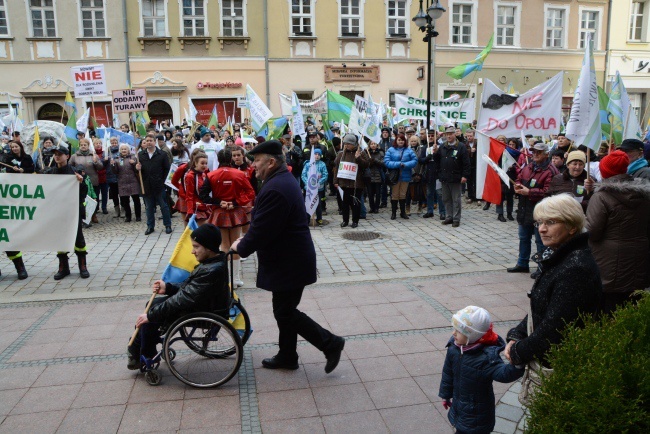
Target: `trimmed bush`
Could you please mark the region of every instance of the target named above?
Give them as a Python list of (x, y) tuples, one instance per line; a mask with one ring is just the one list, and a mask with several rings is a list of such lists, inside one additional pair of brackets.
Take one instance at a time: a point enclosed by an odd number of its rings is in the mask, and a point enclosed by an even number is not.
[(527, 431), (532, 434), (543, 433), (650, 433), (650, 295), (645, 293), (637, 306), (629, 304), (613, 313), (615, 318), (587, 319), (584, 328), (578, 328), (572, 325), (567, 327), (562, 345), (554, 346), (550, 353), (549, 360), (554, 370), (553, 375), (543, 380), (541, 388), (531, 403)]

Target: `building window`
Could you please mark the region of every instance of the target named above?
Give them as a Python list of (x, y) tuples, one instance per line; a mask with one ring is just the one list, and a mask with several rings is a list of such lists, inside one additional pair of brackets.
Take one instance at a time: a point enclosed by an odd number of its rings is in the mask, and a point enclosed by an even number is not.
[(408, 95), (409, 92), (405, 90), (396, 91), (398, 90), (394, 91), (389, 91), (389, 104), (388, 102), (389, 107), (395, 107), (396, 103), (396, 100), (395, 95), (398, 94), (404, 95)]
[(183, 7), (182, 11), (183, 17), (183, 36), (206, 36), (205, 25), (205, 17), (204, 0), (183, 0)]
[(546, 12), (545, 46), (548, 48), (565, 48), (565, 33), (567, 9), (561, 8), (552, 8), (548, 7)]
[(341, 0), (340, 6), (341, 24), (341, 36), (359, 36), (360, 32), (360, 23), (361, 19), (360, 8), (360, 0)]
[(299, 92), (295, 92), (299, 100), (312, 100), (313, 98), (313, 91), (309, 92), (310, 91), (297, 91)]
[(104, 17), (104, 9), (103, 0), (81, 0), (81, 11), (83, 35), (85, 37), (106, 37), (106, 27)]
[(339, 94), (349, 99), (349, 100), (354, 102), (356, 94), (363, 98), (364, 96), (364, 91), (362, 90), (359, 91), (353, 90), (349, 91), (340, 91)]
[(300, 35), (311, 36), (313, 31), (312, 29), (313, 17), (312, 15), (313, 7), (310, 0), (291, 0), (291, 31), (293, 35)]
[(142, 6), (144, 37), (166, 37), (165, 4), (165, 0), (142, 0)]
[(452, 12), (451, 16), (452, 22), (451, 26), (452, 30), (451, 34), (452, 38), (452, 44), (456, 44), (471, 45), (473, 40), (472, 30), (473, 28), (473, 9), (474, 5), (470, 4), (454, 4), (452, 8)]
[(592, 10), (582, 10), (581, 12), (580, 25), (579, 48), (584, 49), (586, 41), (587, 34), (591, 34), (591, 39), (593, 42), (594, 49), (597, 50), (599, 46), (599, 42), (600, 18), (600, 12)]
[(56, 35), (55, 15), (53, 1), (55, 0), (30, 0), (30, 9), (33, 34), (34, 37), (55, 37)]
[(389, 36), (398, 37), (407, 37), (407, 18), (406, 14), (407, 8), (407, 2), (404, 0), (391, 1), (388, 2), (388, 32)]
[(244, 27), (245, 15), (244, 0), (222, 0), (222, 27), (224, 36), (245, 36), (245, 31)]
[(645, 1), (633, 1), (631, 11), (630, 22), (629, 41), (640, 42), (644, 40), (643, 34), (644, 22), (644, 16), (647, 12), (646, 11), (646, 5)]
[(6, 9), (5, 0), (0, 0), (0, 35), (6, 36), (9, 35), (9, 28), (7, 18), (7, 13)]
[(516, 24), (515, 20), (516, 10), (516, 6), (497, 6), (496, 44), (499, 46), (515, 46), (515, 38)]

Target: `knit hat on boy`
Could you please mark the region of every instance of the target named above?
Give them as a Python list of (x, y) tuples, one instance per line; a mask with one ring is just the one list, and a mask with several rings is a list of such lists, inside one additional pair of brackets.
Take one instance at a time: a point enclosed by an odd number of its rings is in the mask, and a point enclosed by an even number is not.
[(599, 167), (601, 175), (603, 179), (609, 178), (613, 176), (626, 173), (629, 163), (629, 158), (625, 152), (618, 150), (611, 153), (600, 160)]
[(452, 326), (459, 332), (468, 338), (468, 344), (476, 343), (484, 334), (488, 332), (490, 328), (491, 320), (489, 313), (483, 308), (475, 306), (467, 306), (467, 307), (458, 311), (452, 318)]
[(219, 228), (211, 224), (205, 224), (200, 226), (191, 233), (191, 239), (206, 248), (216, 253), (220, 252), (221, 238), (221, 234)]

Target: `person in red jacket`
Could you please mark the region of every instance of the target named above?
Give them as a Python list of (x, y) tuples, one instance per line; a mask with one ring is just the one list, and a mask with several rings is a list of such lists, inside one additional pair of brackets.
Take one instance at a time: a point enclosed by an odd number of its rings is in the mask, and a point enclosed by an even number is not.
[(181, 163), (178, 167), (174, 173), (171, 180), (171, 184), (177, 189), (177, 194), (178, 198), (174, 206), (174, 208), (181, 214), (184, 225), (187, 225), (186, 218), (187, 209), (186, 200), (186, 194), (184, 180), (185, 175), (189, 167), (189, 163)]
[[(232, 162), (231, 166), (245, 173), (249, 180), (254, 191), (257, 195), (258, 189), (258, 181), (256, 177), (255, 169), (248, 162), (245, 156), (246, 152), (243, 147), (237, 147), (232, 150)], [(247, 225), (242, 226), (242, 234), (246, 234), (250, 224), (245, 224)], [(250, 211), (248, 211), (248, 219), (250, 222)]]
[[(232, 155), (230, 150), (224, 149), (217, 154), (219, 168), (207, 174), (207, 180), (199, 190), (199, 196), (203, 203), (214, 205), (208, 222), (220, 228), (222, 238), (221, 251), (228, 252), (233, 242), (241, 236), (241, 227), (248, 224), (250, 220), (249, 213), (255, 198), (255, 193), (245, 172), (231, 167)], [(243, 286), (243, 282), (240, 277), (240, 256), (234, 255), (233, 269), (235, 284), (239, 287)]]
[(207, 154), (200, 152), (194, 155), (190, 163), (192, 168), (186, 171), (184, 178), (185, 188), (185, 197), (187, 212), (185, 219), (187, 222), (194, 215), (199, 226), (206, 222), (209, 216), (207, 206), (203, 203), (199, 197), (199, 191), (204, 184), (207, 178), (208, 166), (208, 159)]

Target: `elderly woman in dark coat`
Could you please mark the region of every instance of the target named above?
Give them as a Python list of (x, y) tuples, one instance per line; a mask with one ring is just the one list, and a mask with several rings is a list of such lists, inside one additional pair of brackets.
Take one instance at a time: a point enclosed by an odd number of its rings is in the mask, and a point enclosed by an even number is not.
[(508, 344), (505, 350), (506, 357), (515, 365), (526, 364), (539, 361), (544, 366), (548, 367), (547, 354), (552, 344), (559, 344), (562, 340), (562, 333), (567, 324), (579, 319), (579, 315), (597, 313), (602, 293), (602, 288), (599, 271), (588, 244), (588, 234), (583, 232), (585, 219), (582, 208), (574, 198), (566, 193), (546, 198), (537, 204), (534, 210), (535, 225), (538, 229), (545, 248), (539, 259), (541, 273), (536, 279), (530, 292), (530, 312), (519, 325), (509, 331), (507, 335)]
[(131, 222), (131, 218), (132, 214), (129, 199), (133, 199), (136, 222), (141, 221), (141, 205), (139, 196), (141, 192), (138, 176), (138, 172), (135, 167), (137, 162), (135, 156), (130, 154), (131, 149), (129, 145), (125, 144), (121, 144), (119, 148), (119, 156), (113, 160), (113, 170), (117, 175), (117, 179), (118, 191), (121, 205), (124, 209), (126, 218), (124, 222)]
[(629, 159), (623, 151), (615, 151), (602, 159), (599, 166), (603, 181), (597, 188), (590, 202), (586, 217), (590, 238), (589, 243), (601, 273), (603, 289), (603, 311), (609, 313), (628, 300), (633, 292), (650, 286), (650, 182), (641, 178), (633, 179), (627, 172)]
[(379, 211), (381, 197), (381, 187), (384, 181), (384, 170), (385, 166), (384, 159), (385, 154), (383, 150), (381, 150), (376, 142), (370, 140), (368, 151), (370, 158), (369, 164), (370, 176), (368, 187), (368, 193), (370, 209), (370, 213), (378, 213)]

